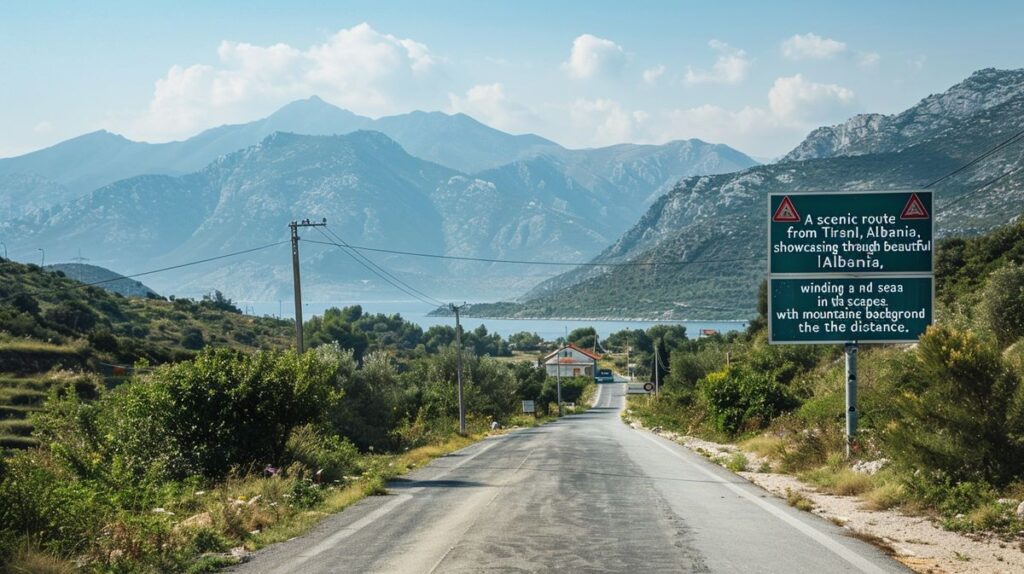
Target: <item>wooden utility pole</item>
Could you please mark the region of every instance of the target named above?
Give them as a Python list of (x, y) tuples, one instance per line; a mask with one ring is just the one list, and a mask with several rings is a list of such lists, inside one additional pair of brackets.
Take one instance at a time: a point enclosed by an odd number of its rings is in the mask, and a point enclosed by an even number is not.
[(302, 354), (304, 350), (302, 309), (299, 251), (299, 242), (298, 227), (313, 227), (326, 226), (326, 217), (320, 222), (311, 222), (308, 218), (301, 221), (292, 221), (289, 225), (291, 231), (292, 253), (294, 298), (295, 308), (296, 336), (296, 350), (298, 354)]
[(462, 353), (460, 311), (467, 305), (464, 302), (460, 307), (451, 302), (448, 308), (455, 314), (456, 324), (457, 369), (457, 383), (459, 414), (459, 431), (461, 435), (466, 435), (466, 420), (462, 376)]

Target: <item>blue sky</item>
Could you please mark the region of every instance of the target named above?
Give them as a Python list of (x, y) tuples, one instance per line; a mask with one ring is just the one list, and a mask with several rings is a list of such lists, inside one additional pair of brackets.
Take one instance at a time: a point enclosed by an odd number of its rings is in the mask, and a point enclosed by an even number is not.
[(759, 157), (781, 156), (817, 125), (837, 123), (859, 112), (897, 112), (985, 67), (1020, 68), (1024, 57), (1024, 4), (1006, 1), (971, 2), (672, 2), (434, 1), (426, 2), (97, 2), (7, 2), (0, 7), (0, 157), (23, 153), (99, 128), (148, 142), (181, 139), (218, 124), (247, 121), (266, 115), (287, 102), (314, 94), (358, 113), (375, 117), (418, 109), (466, 113), (508, 132), (535, 132), (571, 147), (597, 146), (626, 141), (657, 143), (691, 136), (727, 144)]

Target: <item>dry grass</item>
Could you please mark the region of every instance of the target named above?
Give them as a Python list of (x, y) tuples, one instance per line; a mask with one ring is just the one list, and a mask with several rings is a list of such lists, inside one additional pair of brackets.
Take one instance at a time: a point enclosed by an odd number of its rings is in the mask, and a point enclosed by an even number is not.
[(856, 496), (865, 493), (874, 488), (874, 483), (871, 476), (863, 473), (859, 473), (845, 468), (836, 475), (834, 486), (831, 488), (834, 494), (846, 496)]
[(18, 554), (10, 563), (3, 565), (6, 572), (13, 574), (72, 574), (77, 571), (74, 564), (54, 556), (38, 553), (32, 550), (27, 550)]
[[(407, 473), (413, 469), (424, 465), (436, 458), (469, 446), (486, 435), (461, 436), (455, 435), (445, 442), (416, 448), (394, 457), (384, 466), (388, 469), (387, 476), (373, 474), (342, 487), (337, 487), (328, 491), (323, 501), (312, 510), (289, 516), (282, 520), (269, 525), (259, 533), (246, 539), (246, 549), (253, 550), (278, 542), (284, 541), (306, 533), (321, 520), (328, 515), (339, 512), (370, 495), (386, 494), (385, 483), (386, 478)], [(260, 479), (260, 483), (274, 482)], [(250, 496), (255, 495), (255, 491), (249, 490)]]
[(884, 483), (864, 493), (865, 507), (871, 510), (886, 510), (898, 506), (904, 502), (906, 497), (905, 489), (902, 484), (894, 483)]
[(814, 508), (813, 502), (801, 493), (790, 489), (786, 489), (786, 500), (789, 505), (799, 510), (809, 512)]
[(848, 468), (836, 468), (832, 466), (825, 466), (799, 474), (800, 479), (811, 483), (832, 494), (846, 496), (855, 496), (863, 494), (871, 490), (875, 487), (874, 479), (870, 475), (856, 472)]
[(743, 450), (754, 453), (764, 458), (775, 459), (779, 458), (785, 451), (785, 441), (779, 437), (767, 435), (759, 435), (746, 440), (739, 443), (738, 446)]

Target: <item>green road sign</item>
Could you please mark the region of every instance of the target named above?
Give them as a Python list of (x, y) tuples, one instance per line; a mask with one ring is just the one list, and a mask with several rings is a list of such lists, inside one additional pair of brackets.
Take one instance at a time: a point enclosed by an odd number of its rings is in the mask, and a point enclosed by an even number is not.
[(915, 342), (933, 320), (933, 205), (931, 192), (917, 191), (858, 192), (771, 194), (769, 199), (769, 340), (773, 343), (806, 343)]
[(931, 192), (848, 192), (804, 194), (771, 194), (769, 202), (769, 244), (770, 274), (793, 273), (810, 274), (833, 273), (932, 273), (932, 197)]
[(864, 278), (771, 278), (769, 295), (770, 341), (778, 343), (832, 343), (855, 342), (894, 343), (915, 342), (932, 321), (933, 278), (929, 277), (901, 277), (887, 276)]

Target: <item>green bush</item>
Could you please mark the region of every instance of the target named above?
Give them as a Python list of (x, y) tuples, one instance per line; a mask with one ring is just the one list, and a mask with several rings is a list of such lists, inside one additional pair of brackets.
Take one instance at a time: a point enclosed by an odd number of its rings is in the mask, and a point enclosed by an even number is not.
[(338, 365), (323, 360), (323, 355), (261, 352), (250, 355), (222, 349), (203, 352), (193, 361), (160, 367), (150, 374), (123, 385), (104, 395), (93, 405), (78, 404), (71, 396), (56, 402), (40, 418), (40, 435), (81, 474), (93, 477), (98, 470), (127, 482), (143, 476), (185, 477), (196, 473), (209, 477), (224, 477), (232, 467), (280, 462), (285, 456), (285, 443), (294, 427), (322, 420), (324, 412), (336, 399), (335, 376)]
[(715, 426), (718, 430), (734, 436), (741, 431), (762, 428), (779, 415), (795, 407), (797, 403), (775, 379), (771, 373), (758, 372), (742, 366), (730, 366), (723, 370), (711, 373), (699, 382), (698, 389), (701, 398), (707, 406)]
[(1020, 433), (1024, 428), (1018, 379), (1005, 365), (997, 350), (971, 333), (939, 326), (929, 328), (900, 376), (888, 382), (894, 419), (882, 428), (883, 448), (889, 457), (905, 468), (939, 473), (956, 481), (983, 481), (998, 485), (1007, 483), (1020, 475), (1024, 462)]
[(358, 470), (359, 452), (347, 439), (343, 440), (335, 435), (326, 435), (320, 432), (312, 425), (307, 424), (294, 428), (286, 444), (288, 458), (292, 461), (301, 463), (313, 472), (322, 470), (322, 480), (327, 481), (340, 480), (343, 476), (356, 474)]
[(84, 540), (91, 540), (97, 537), (112, 509), (97, 492), (80, 481), (57, 461), (41, 450), (30, 450), (15, 454), (6, 463), (5, 473), (0, 483), (0, 538), (13, 537), (31, 537), (51, 552), (67, 555), (79, 551)]
[(1024, 336), (1024, 266), (1013, 264), (998, 269), (990, 275), (981, 293), (981, 299), (978, 305), (978, 317), (983, 327), (990, 328), (1000, 346), (1005, 347)]
[(66, 302), (62, 302), (44, 312), (44, 319), (49, 323), (70, 332), (88, 332), (96, 325), (97, 315), (90, 307), (81, 301), (74, 300)]
[(185, 349), (196, 350), (202, 349), (206, 344), (202, 331), (195, 327), (187, 327), (182, 336), (180, 343)]

